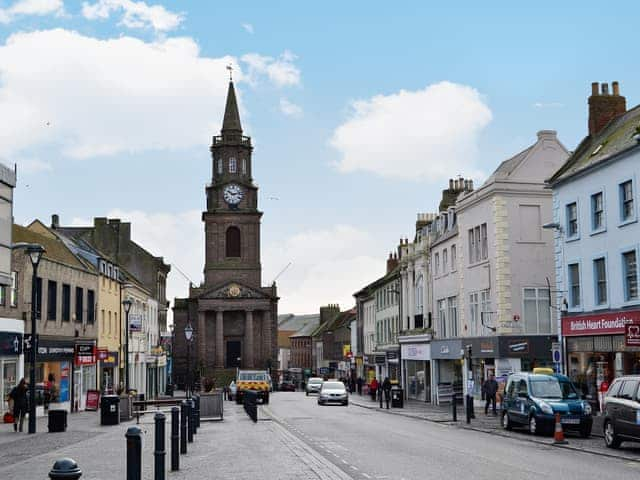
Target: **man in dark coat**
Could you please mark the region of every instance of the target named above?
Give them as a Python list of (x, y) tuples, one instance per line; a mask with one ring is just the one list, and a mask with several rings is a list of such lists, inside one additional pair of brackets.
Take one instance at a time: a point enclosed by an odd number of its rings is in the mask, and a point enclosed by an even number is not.
[(492, 411), (493, 415), (497, 415), (496, 408), (496, 396), (498, 388), (498, 384), (493, 375), (492, 373), (486, 381), (483, 386), (483, 392), (485, 396), (485, 415), (487, 415), (490, 403), (492, 403)]
[(384, 395), (386, 403), (386, 409), (389, 409), (391, 394), (392, 385), (388, 377), (385, 377), (385, 379), (383, 382), (382, 386), (382, 390), (384, 393)]
[(25, 379), (23, 378), (16, 387), (13, 388), (9, 394), (9, 398), (13, 401), (14, 431), (23, 431), (23, 423), (28, 410), (28, 404), (27, 385)]

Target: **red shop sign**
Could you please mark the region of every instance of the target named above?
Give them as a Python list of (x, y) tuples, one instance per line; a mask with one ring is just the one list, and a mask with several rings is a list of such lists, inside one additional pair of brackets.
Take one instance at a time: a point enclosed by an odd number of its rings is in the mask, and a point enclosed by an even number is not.
[(104, 348), (102, 347), (97, 349), (97, 359), (101, 361), (103, 361), (105, 360), (109, 357), (109, 353), (108, 348)]
[(562, 317), (562, 336), (606, 335), (617, 334), (621, 335), (625, 334), (625, 325), (636, 323), (640, 324), (640, 310), (634, 311), (627, 311), (575, 316)]
[(75, 344), (75, 366), (86, 365), (92, 365), (96, 363), (96, 346), (92, 344)]
[(625, 327), (625, 345), (629, 347), (640, 347), (640, 325), (636, 324), (626, 324)]
[(86, 394), (85, 410), (89, 410), (96, 411), (98, 410), (99, 401), (100, 397), (100, 391), (96, 390), (88, 390)]

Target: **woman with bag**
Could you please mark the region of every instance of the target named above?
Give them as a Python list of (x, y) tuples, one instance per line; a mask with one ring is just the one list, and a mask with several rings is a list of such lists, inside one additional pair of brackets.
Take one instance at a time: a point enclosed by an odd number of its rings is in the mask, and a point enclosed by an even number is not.
[(17, 386), (13, 388), (9, 394), (9, 399), (13, 402), (14, 430), (22, 432), (23, 430), (24, 417), (26, 416), (28, 408), (27, 386), (24, 378), (22, 378)]

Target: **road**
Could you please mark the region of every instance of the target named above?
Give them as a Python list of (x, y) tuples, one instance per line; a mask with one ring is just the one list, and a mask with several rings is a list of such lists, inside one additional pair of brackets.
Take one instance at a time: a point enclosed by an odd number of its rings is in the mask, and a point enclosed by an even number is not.
[(307, 397), (301, 392), (276, 392), (264, 411), (301, 441), (356, 480), (384, 479), (393, 480), (457, 478), (490, 479), (524, 479), (557, 478), (567, 479), (640, 478), (640, 463), (573, 451), (479, 432), (458, 429), (450, 426), (387, 414), (354, 406), (317, 406), (316, 397)]

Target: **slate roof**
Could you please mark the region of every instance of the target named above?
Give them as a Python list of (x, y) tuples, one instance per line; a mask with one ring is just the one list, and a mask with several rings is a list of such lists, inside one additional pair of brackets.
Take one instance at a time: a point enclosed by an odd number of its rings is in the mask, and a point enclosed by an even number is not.
[(242, 132), (242, 130), (233, 81), (230, 81), (227, 96), (222, 128), (221, 130), (224, 134), (225, 131), (235, 131)]
[(22, 226), (14, 224), (12, 228), (13, 240), (14, 243), (24, 242), (31, 243), (36, 243), (42, 245), (46, 251), (42, 257), (62, 263), (66, 265), (95, 272), (97, 270), (92, 267), (90, 263), (81, 261), (57, 236), (53, 235), (50, 236), (41, 234)]
[(307, 314), (303, 315), (289, 314), (278, 315), (278, 326), (279, 330), (292, 331), (296, 332), (303, 328), (310, 322), (314, 322), (314, 320), (316, 324), (319, 322), (320, 314)]
[(520, 152), (509, 158), (503, 161), (486, 180), (483, 185), (487, 185), (497, 180), (498, 179), (508, 177), (529, 154), (532, 150), (536, 144), (533, 144)]
[(553, 185), (567, 180), (576, 175), (612, 160), (620, 154), (640, 148), (640, 143), (635, 137), (640, 134), (640, 104), (612, 120), (607, 125), (602, 131), (593, 137), (586, 136), (565, 163), (547, 182)]

